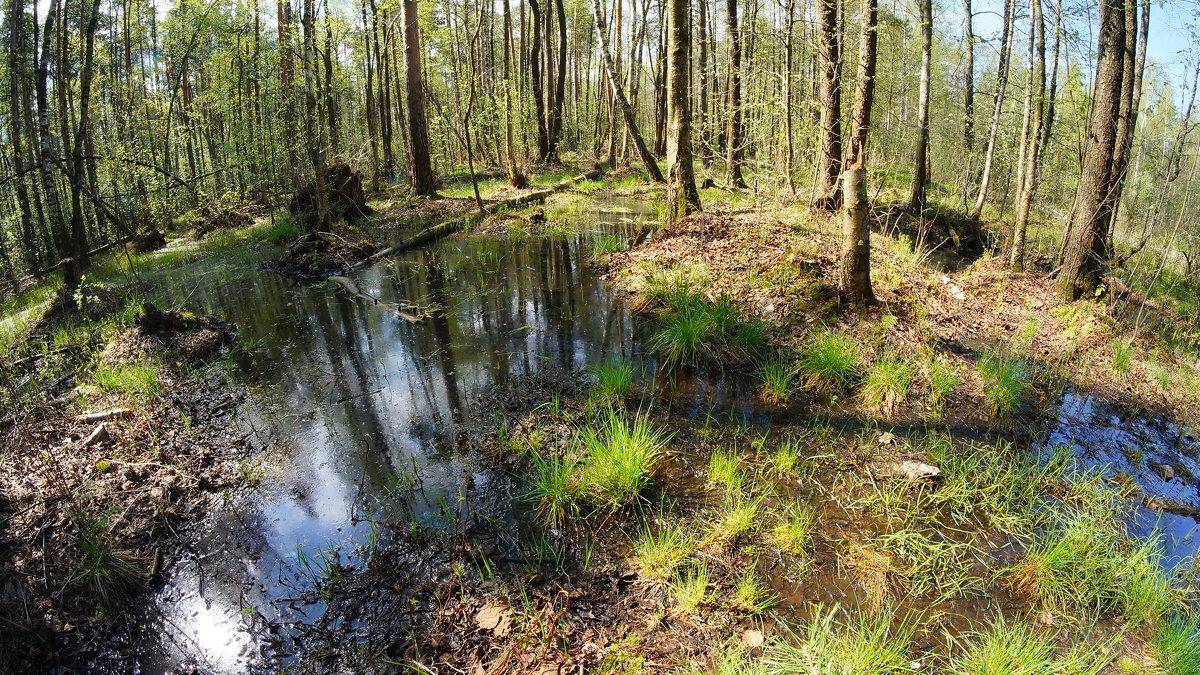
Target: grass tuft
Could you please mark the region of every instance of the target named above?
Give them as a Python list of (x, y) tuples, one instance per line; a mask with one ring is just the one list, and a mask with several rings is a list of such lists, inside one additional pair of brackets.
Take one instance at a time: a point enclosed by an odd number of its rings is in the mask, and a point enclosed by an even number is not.
[(744, 476), (739, 469), (740, 457), (735, 453), (731, 451), (715, 450), (710, 457), (708, 467), (708, 476), (709, 482), (731, 492), (736, 492), (740, 490), (744, 482)]
[(593, 499), (614, 509), (634, 501), (649, 479), (650, 474), (663, 455), (669, 435), (653, 426), (646, 414), (638, 414), (631, 422), (613, 410), (609, 409), (598, 427), (584, 427), (578, 434), (585, 456), (582, 472), (584, 488)]
[(562, 524), (567, 518), (576, 514), (578, 510), (579, 485), (575, 478), (575, 472), (578, 462), (574, 457), (553, 455), (547, 459), (534, 451), (532, 455), (535, 468), (535, 474), (532, 486), (526, 498), (537, 504), (541, 515), (553, 524)]
[(649, 527), (644, 528), (634, 544), (631, 564), (642, 580), (652, 583), (664, 583), (672, 578), (679, 566), (683, 564), (695, 549), (695, 540), (682, 523), (664, 525), (653, 533)]
[(763, 399), (770, 403), (778, 405), (786, 402), (793, 394), (792, 382), (795, 374), (795, 367), (785, 358), (777, 354), (764, 362), (760, 368), (760, 376), (762, 380), (761, 395)]
[(982, 381), (984, 405), (989, 415), (994, 419), (1004, 419), (1018, 411), (1029, 388), (1029, 363), (1023, 359), (994, 352), (982, 354), (975, 367)]
[(592, 400), (614, 403), (622, 401), (632, 394), (634, 387), (634, 366), (630, 361), (615, 357), (591, 365), (588, 370), (597, 379), (591, 389)]
[(812, 333), (803, 349), (798, 364), (798, 369), (806, 386), (822, 394), (834, 394), (845, 390), (859, 377), (860, 351), (858, 345), (848, 336), (830, 331)]
[(1031, 627), (1020, 623), (1010, 623), (999, 617), (982, 630), (972, 635), (963, 652), (951, 660), (950, 671), (963, 675), (1040, 675), (1059, 671), (1055, 668), (1054, 659), (1055, 644), (1047, 637), (1040, 635)]
[(910, 672), (909, 653), (915, 625), (909, 620), (897, 621), (893, 612), (887, 611), (857, 614), (849, 620), (838, 620), (835, 609), (823, 610), (819, 609), (813, 619), (808, 622), (803, 636), (796, 636), (795, 644), (779, 642), (769, 650), (767, 660), (775, 673), (806, 673), (826, 675), (885, 675)]
[(100, 363), (92, 373), (92, 380), (100, 389), (106, 392), (122, 394), (139, 398), (157, 395), (161, 390), (158, 366), (149, 360), (141, 360), (114, 364)]
[(895, 415), (904, 403), (911, 388), (913, 369), (909, 362), (891, 354), (886, 354), (874, 362), (868, 371), (859, 394), (860, 401), (866, 408), (876, 410), (888, 417)]
[(799, 557), (807, 554), (812, 541), (812, 537), (816, 527), (816, 514), (812, 509), (803, 505), (796, 504), (786, 507), (782, 515), (782, 520), (771, 532), (771, 542), (785, 554)]
[(1172, 616), (1160, 625), (1150, 641), (1150, 646), (1165, 675), (1195, 675), (1200, 672), (1200, 613), (1193, 611)]
[(738, 580), (735, 586), (732, 604), (735, 609), (747, 614), (758, 615), (779, 603), (779, 596), (767, 586), (752, 567)]
[(673, 586), (675, 601), (675, 612), (682, 615), (690, 614), (712, 598), (709, 589), (710, 574), (706, 564), (702, 561), (696, 561), (682, 574), (676, 574)]

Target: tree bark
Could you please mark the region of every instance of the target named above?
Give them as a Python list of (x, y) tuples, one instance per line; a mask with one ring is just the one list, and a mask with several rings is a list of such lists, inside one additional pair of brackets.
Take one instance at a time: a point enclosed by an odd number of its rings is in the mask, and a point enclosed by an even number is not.
[(1073, 300), (1092, 292), (1100, 282), (1107, 259), (1106, 233), (1111, 214), (1114, 183), (1113, 161), (1117, 143), (1117, 128), (1123, 89), (1123, 52), (1125, 43), (1127, 0), (1102, 0), (1101, 19), (1094, 95), (1084, 160), (1057, 284), (1060, 293), (1066, 300)]
[(39, 149), (42, 184), (50, 230), (59, 256), (67, 258), (64, 268), (64, 284), (68, 290), (77, 288), (81, 281), (81, 271), (74, 256), (76, 243), (72, 241), (64, 222), (59, 193), (53, 172), (53, 155), (50, 125), (49, 96), (48, 84), (50, 61), (54, 57), (53, 38), (56, 20), (56, 3), (51, 2), (48, 7), (43, 30), (43, 39), (35, 86), (38, 106)]
[(421, 52), (417, 5), (416, 0), (403, 0), (404, 24), (404, 60), (406, 75), (406, 102), (408, 125), (410, 182), (414, 196), (436, 196), (436, 186), (432, 170), (421, 59)]
[(23, 137), (20, 87), (24, 72), (23, 64), (25, 32), (24, 24), (25, 0), (12, 0), (10, 7), (9, 82), (9, 94), (10, 110), (9, 129), (14, 173), (18, 176), (15, 187), (20, 214), (20, 223), (22, 260), (27, 270), (35, 270), (39, 264), (29, 196), (25, 180), (25, 151), (23, 147)]
[(929, 114), (931, 90), (932, 44), (932, 0), (918, 0), (920, 15), (922, 42), (922, 50), (917, 127), (917, 143), (910, 201), (911, 212), (918, 217), (922, 217), (926, 206), (926, 190), (929, 179)]
[(667, 41), (667, 220), (669, 224), (702, 208), (695, 181), (691, 134), (691, 100), (690, 91), (691, 69), (691, 29), (690, 0), (668, 0)]
[(601, 54), (607, 77), (615, 99), (624, 120), (626, 129), (632, 138), (636, 149), (649, 175), (654, 182), (665, 182), (662, 173), (653, 157), (646, 146), (641, 135), (638, 131), (632, 110), (624, 94), (619, 76), (615, 71), (604, 25), (599, 0), (592, 0), (593, 14), (595, 18), (601, 50)]
[(842, 175), (843, 204), (842, 209), (842, 244), (839, 271), (839, 285), (844, 299), (851, 304), (871, 304), (875, 302), (870, 276), (870, 234), (866, 188), (866, 171), (864, 167), (869, 133), (878, 47), (877, 36), (878, 6), (877, 0), (863, 0), (861, 16), (860, 56), (850, 143), (846, 161), (847, 168)]
[(820, 110), (820, 158), (818, 164), (818, 178), (814, 203), (815, 208), (827, 211), (835, 211), (840, 203), (839, 177), (842, 172), (841, 87), (841, 70), (838, 28), (838, 7), (840, 0), (815, 0), (815, 8), (818, 43), (817, 49), (819, 77), (818, 84), (818, 99)]
[(726, 20), (727, 40), (729, 44), (729, 51), (727, 83), (728, 90), (727, 103), (728, 103), (726, 137), (726, 181), (730, 187), (745, 188), (746, 184), (742, 174), (742, 121), (741, 98), (741, 42), (739, 31), (737, 13), (737, 0), (726, 0), (727, 13)]
[(966, 174), (966, 186), (964, 190), (964, 208), (967, 204), (972, 187), (976, 182), (974, 164), (975, 143), (974, 112), (975, 85), (974, 80), (975, 61), (974, 55), (973, 8), (971, 0), (962, 0), (964, 19), (964, 65), (963, 120), (963, 143), (966, 156), (967, 169)]
[[(1123, 79), (1124, 85), (1117, 129), (1117, 143), (1114, 160), (1114, 181), (1121, 193), (1129, 175), (1129, 162), (1133, 141), (1140, 98), (1148, 30), (1150, 5), (1149, 0), (1142, 0), (1142, 10), (1140, 28), (1138, 22), (1136, 4), (1130, 6), (1126, 13), (1126, 38), (1123, 59)], [(1114, 237), (1120, 206), (1119, 196), (1114, 202), (1106, 237), (1108, 257), (1112, 258), (1115, 252)]]

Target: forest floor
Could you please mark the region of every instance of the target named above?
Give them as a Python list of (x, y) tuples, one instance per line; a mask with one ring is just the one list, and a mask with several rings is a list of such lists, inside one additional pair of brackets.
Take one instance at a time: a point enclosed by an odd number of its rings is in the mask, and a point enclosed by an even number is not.
[[(524, 479), (546, 529), (540, 555), (511, 557), (489, 521), (473, 518), (469, 491), (451, 528), (398, 533), (398, 544), (325, 586), (329, 620), (307, 628), (303, 663), (311, 673), (340, 666), (365, 673), (386, 664), (417, 664), (427, 672), (615, 673), (920, 672), (1194, 673), (1199, 666), (1196, 560), (1165, 563), (1161, 535), (1136, 530), (1138, 512), (1193, 521), (1200, 513), (1196, 329), (1183, 310), (1112, 283), (1114, 295), (1072, 303), (1059, 301), (1046, 271), (1013, 275), (986, 252), (986, 233), (969, 243), (952, 217), (925, 229), (889, 209), (878, 214), (872, 264), (877, 305), (864, 310), (842, 307), (834, 289), (838, 236), (836, 223), (803, 207), (745, 203), (743, 194), (707, 190), (707, 212), (625, 242), (597, 241), (593, 262), (653, 328), (647, 347), (658, 354), (658, 375), (621, 360), (593, 364), (586, 372), (504, 383), (477, 404), (499, 417), (479, 428), (473, 446), (484, 460)], [(488, 218), (477, 231), (496, 236), (531, 236), (569, 225), (568, 215), (614, 199), (659, 204), (661, 192), (625, 181), (555, 196), (541, 209)], [(753, 382), (760, 423), (671, 403), (690, 380), (723, 373)], [(953, 249), (934, 264), (911, 244), (918, 232), (927, 245)], [(1075, 420), (1071, 400), (1094, 412)]]
[[(536, 208), (492, 215), (475, 229), (484, 236), (560, 236), (599, 202), (638, 204), (647, 213), (640, 236), (597, 238), (591, 263), (644, 319), (654, 370), (620, 359), (596, 364), (586, 371), (511, 380), (484, 394), (470, 445), (480, 460), (521, 478), (540, 524), (536, 554), (515, 556), (494, 523), (475, 514), (469, 490), (448, 527), (399, 529), (363, 568), (330, 569), (320, 591), (323, 618), (299, 629), (305, 649), (294, 666), (302, 670), (557, 673), (953, 672), (1194, 673), (1200, 664), (1195, 561), (1164, 567), (1161, 541), (1134, 532), (1139, 509), (1189, 519), (1200, 515), (1197, 335), (1186, 309), (1125, 289), (1078, 303), (1061, 303), (1045, 270), (1013, 276), (986, 253), (986, 241), (949, 218), (926, 230), (892, 209), (878, 212), (872, 271), (878, 305), (864, 310), (842, 307), (835, 291), (837, 224), (804, 208), (717, 189), (704, 190), (706, 212), (662, 229), (661, 193), (632, 172), (578, 185)], [(261, 265), (300, 233), (286, 217), (176, 239), (161, 251), (101, 262), (89, 280), (100, 287), (66, 299), (39, 288), (5, 307), (3, 468), (0, 472), (0, 556), (6, 570), (0, 612), (12, 625), (0, 645), (14, 671), (33, 663), (75, 663), (125, 630), (124, 598), (144, 596), (185, 528), (226, 491), (252, 487), (262, 474), (231, 419), (246, 392), (226, 377), (229, 333), (218, 321), (150, 336), (134, 321), (141, 301), (128, 288), (130, 269), (167, 267), (199, 259)], [(416, 229), (472, 208), (460, 182), (438, 200), (381, 199), (373, 225)], [(698, 381), (748, 392), (751, 418), (672, 402)], [(1117, 446), (1104, 466), (1080, 454), (1072, 434), (1093, 431)], [(1078, 427), (1064, 418), (1068, 400), (1086, 400), (1091, 413)], [(512, 196), (496, 179), (481, 186), (488, 200)], [(913, 249), (916, 239), (948, 251), (934, 256)], [(536, 179), (549, 186), (574, 172)]]

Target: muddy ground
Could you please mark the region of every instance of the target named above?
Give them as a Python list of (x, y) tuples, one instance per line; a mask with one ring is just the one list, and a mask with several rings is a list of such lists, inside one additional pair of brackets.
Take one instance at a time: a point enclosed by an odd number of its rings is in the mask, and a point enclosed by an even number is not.
[[(238, 461), (248, 456), (247, 438), (232, 421), (246, 393), (214, 366), (233, 344), (234, 328), (214, 318), (174, 314), (178, 324), (143, 327), (136, 322), (133, 295), (88, 287), (75, 297), (58, 295), (41, 320), (29, 330), (3, 370), (6, 416), (0, 422), (0, 565), (5, 569), (0, 596), (0, 612), (6, 626), (0, 637), (0, 672), (72, 672), (89, 668), (109, 673), (137, 654), (137, 645), (114, 637), (130, 635), (165, 562), (177, 555), (184, 543), (178, 532), (210, 509), (224, 491), (238, 489), (245, 480)], [(122, 390), (130, 381), (97, 384), (96, 372), (124, 373), (123, 366), (148, 364), (153, 358), (153, 380), (143, 379), (144, 391)]]

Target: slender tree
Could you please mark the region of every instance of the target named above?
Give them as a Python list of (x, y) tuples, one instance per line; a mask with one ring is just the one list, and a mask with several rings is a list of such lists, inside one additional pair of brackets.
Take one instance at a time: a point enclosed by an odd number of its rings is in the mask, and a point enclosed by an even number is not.
[(1021, 170), (1012, 238), (1008, 261), (1014, 272), (1022, 272), (1024, 268), (1024, 247), (1033, 198), (1037, 188), (1046, 89), (1045, 65), (1046, 57), (1042, 0), (1031, 0), (1030, 32), (1031, 60), (1028, 101), (1029, 121), (1026, 125), (1023, 154), (1024, 160)]
[(842, 177), (843, 200), (842, 213), (842, 239), (841, 256), (838, 278), (843, 298), (849, 303), (871, 304), (875, 301), (870, 276), (870, 234), (866, 188), (866, 153), (871, 121), (878, 44), (877, 32), (878, 10), (877, 0), (862, 0), (859, 63), (850, 144)]
[(842, 165), (841, 94), (841, 60), (839, 44), (838, 9), (841, 0), (815, 0), (815, 8), (818, 43), (817, 53), (819, 74), (818, 87), (818, 99), (820, 110), (820, 155), (814, 204), (816, 208), (829, 211), (836, 210), (840, 203), (840, 189), (838, 183)]
[(997, 86), (993, 104), (992, 125), (990, 131), (978, 190), (974, 207), (970, 215), (973, 220), (977, 220), (981, 217), (991, 179), (999, 131), (1005, 91), (1007, 86), (1012, 37), (1012, 26), (1014, 10), (1013, 0), (1004, 0), (1002, 23), (1002, 39), (998, 65)]
[(632, 139), (645, 168), (654, 182), (666, 182), (654, 158), (650, 153), (638, 131), (633, 112), (624, 94), (620, 78), (613, 63), (606, 30), (604, 25), (599, 0), (592, 0), (593, 9), (601, 50), (602, 60), (611, 90), (622, 115), (626, 128)]
[(746, 186), (742, 173), (742, 137), (743, 125), (742, 121), (741, 62), (741, 39), (738, 22), (738, 0), (726, 0), (726, 26), (728, 47), (727, 102), (726, 153), (726, 182), (732, 187), (742, 188)]
[(691, 135), (691, 14), (690, 0), (668, 0), (667, 34), (667, 54), (667, 221), (671, 223), (702, 208), (695, 181)]
[(932, 0), (918, 0), (921, 27), (922, 43), (921, 69), (918, 99), (917, 128), (917, 142), (910, 202), (911, 212), (921, 217), (926, 207), (926, 191), (929, 178), (929, 115), (931, 92), (932, 62)]

